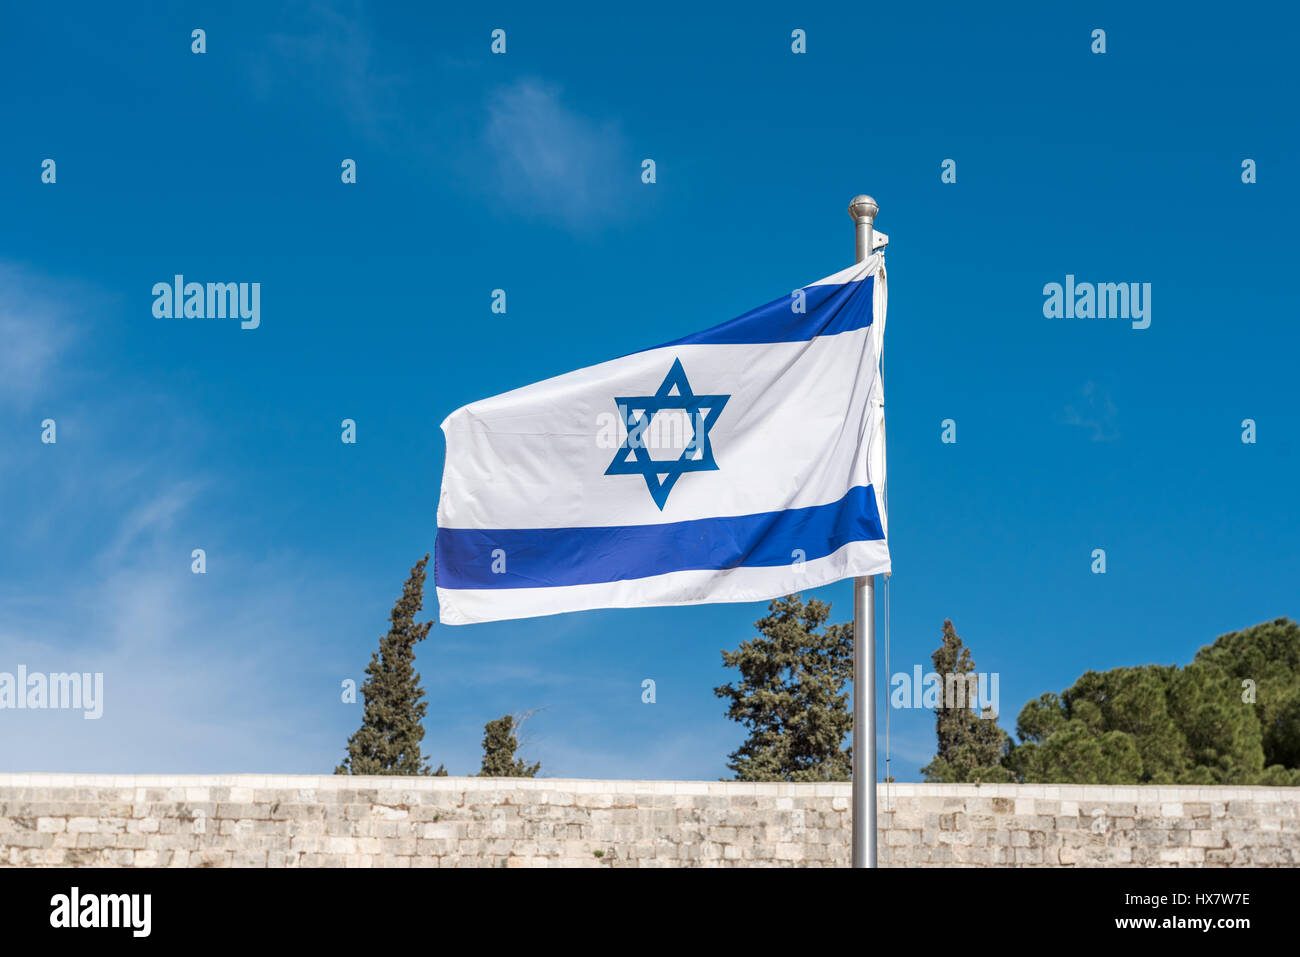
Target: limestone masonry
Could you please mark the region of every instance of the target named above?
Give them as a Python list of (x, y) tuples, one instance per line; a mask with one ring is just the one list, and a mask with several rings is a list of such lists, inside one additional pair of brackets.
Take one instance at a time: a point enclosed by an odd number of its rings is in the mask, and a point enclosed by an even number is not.
[[(0, 774), (0, 865), (251, 867), (368, 866), (418, 867), (848, 866), (850, 785), (424, 777)], [(1300, 863), (1300, 788), (1234, 787), (880, 784), (879, 858), (881, 866), (1295, 866)]]

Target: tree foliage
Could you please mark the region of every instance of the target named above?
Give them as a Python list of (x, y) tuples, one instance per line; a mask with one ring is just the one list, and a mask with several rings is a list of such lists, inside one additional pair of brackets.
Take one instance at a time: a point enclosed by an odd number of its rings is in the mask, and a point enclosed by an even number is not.
[(771, 601), (768, 615), (754, 624), (761, 636), (742, 642), (737, 652), (722, 651), (724, 666), (739, 670), (739, 681), (714, 688), (715, 695), (729, 701), (727, 716), (748, 728), (748, 738), (730, 757), (728, 766), (740, 781), (843, 781), (851, 779), (851, 749), (842, 744), (853, 727), (846, 688), (852, 677), (852, 625), (827, 623), (831, 605), (814, 599), (805, 604), (797, 594)]
[(1044, 783), (1300, 785), (1300, 625), (1283, 617), (1226, 635), (1200, 650), (1188, 666), (1147, 665), (1100, 672), (1088, 671), (1061, 695), (1045, 694), (1023, 707), (1017, 722), (1018, 743), (1003, 762), (1023, 782)]
[[(427, 636), (433, 622), (418, 623), (416, 617), (422, 609), (425, 570), (429, 557), (427, 553), (413, 568), (390, 615), (390, 627), (368, 665), (362, 690), (364, 705), (362, 726), (349, 738), (345, 760), (336, 768), (335, 774), (378, 775), (416, 775), (429, 773), (428, 765), (421, 753), (420, 743), (424, 735), (422, 723), (427, 707), (419, 675), (414, 668), (415, 646)], [(438, 773), (447, 774), (441, 766)]]
[[(1014, 780), (1013, 774), (1001, 763), (1010, 745), (1009, 735), (998, 725), (995, 713), (979, 714), (971, 706), (971, 698), (964, 693), (957, 701), (942, 700), (936, 711), (936, 731), (938, 746), (935, 758), (922, 770), (927, 781), (948, 783), (971, 782), (997, 782)], [(955, 675), (957, 680), (946, 683), (944, 687), (967, 688), (965, 676), (975, 674), (975, 666), (970, 650), (956, 633), (951, 620), (944, 620), (940, 647), (932, 654), (933, 672), (942, 679)]]
[(519, 745), (515, 733), (521, 722), (509, 714), (486, 723), (483, 744), (484, 755), (479, 776), (492, 777), (535, 777), (540, 767), (540, 763), (528, 764), (515, 756)]

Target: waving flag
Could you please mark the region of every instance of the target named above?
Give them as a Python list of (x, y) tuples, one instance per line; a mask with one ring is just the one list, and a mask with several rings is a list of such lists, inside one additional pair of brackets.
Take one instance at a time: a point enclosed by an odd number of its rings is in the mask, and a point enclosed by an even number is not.
[(883, 389), (879, 369), (887, 302), (883, 252), (707, 331), (469, 404), (442, 422), (447, 445), (435, 548), (435, 577), (441, 623), (456, 624), (527, 617), (587, 609), (761, 600), (890, 569), (882, 494), (884, 480)]

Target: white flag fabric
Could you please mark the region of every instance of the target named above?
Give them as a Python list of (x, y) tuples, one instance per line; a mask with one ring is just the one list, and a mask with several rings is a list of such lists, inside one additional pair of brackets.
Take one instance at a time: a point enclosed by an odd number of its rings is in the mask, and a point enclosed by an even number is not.
[(890, 571), (883, 492), (885, 469), (881, 356), (887, 299), (883, 252), (702, 333), (536, 383), (459, 408), (442, 423), (447, 445), (434, 558), (440, 622), (459, 624), (546, 615), (587, 609), (764, 600), (847, 578)]

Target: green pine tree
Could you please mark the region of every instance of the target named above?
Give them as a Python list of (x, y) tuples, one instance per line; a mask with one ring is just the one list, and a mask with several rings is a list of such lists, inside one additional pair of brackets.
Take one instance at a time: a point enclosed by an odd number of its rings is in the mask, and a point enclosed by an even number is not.
[[(417, 775), (429, 773), (428, 765), (421, 753), (420, 743), (425, 733), (421, 723), (427, 708), (419, 673), (414, 670), (415, 646), (427, 636), (433, 622), (417, 623), (416, 618), (422, 607), (425, 570), (429, 557), (427, 553), (413, 568), (403, 590), (390, 615), (390, 628), (366, 669), (367, 678), (363, 685), (364, 709), (362, 726), (349, 738), (345, 760), (336, 769), (335, 774), (380, 775)], [(436, 774), (445, 775), (445, 769), (440, 766)]]
[(1025, 705), (1016, 728), (1020, 740), (1004, 764), (1026, 783), (1300, 785), (1300, 625), (1281, 618), (1220, 637), (1199, 651), (1188, 666), (1151, 665), (1087, 672), (1061, 695), (1045, 694)]
[(831, 605), (815, 599), (805, 604), (797, 594), (770, 602), (767, 616), (754, 624), (761, 636), (742, 642), (737, 652), (722, 651), (724, 666), (739, 670), (740, 681), (714, 688), (715, 695), (730, 702), (726, 716), (748, 728), (749, 738), (730, 756), (728, 766), (740, 781), (843, 781), (851, 779), (851, 749), (843, 744), (853, 725), (846, 688), (852, 677), (852, 625), (845, 624), (826, 625)]
[[(1231, 681), (1233, 704), (1244, 703), (1252, 705), (1260, 725), (1266, 775), (1276, 768), (1275, 777), (1289, 770), (1300, 770), (1300, 624), (1286, 618), (1279, 618), (1240, 631), (1221, 636), (1211, 645), (1200, 649), (1195, 657), (1196, 663), (1215, 668)], [(1300, 785), (1300, 773), (1294, 782)]]
[(998, 726), (996, 715), (978, 713), (971, 707), (973, 684), (966, 676), (975, 674), (975, 665), (969, 648), (964, 645), (950, 620), (944, 620), (941, 645), (932, 655), (933, 670), (943, 681), (944, 696), (936, 710), (936, 731), (938, 746), (935, 758), (922, 770), (927, 781), (948, 783), (1012, 781), (1014, 776), (1001, 764), (1010, 744), (1009, 735)]
[(486, 723), (483, 744), (484, 755), (479, 776), (490, 777), (536, 777), (541, 762), (529, 765), (515, 755), (519, 745), (514, 732), (522, 724), (509, 714)]

